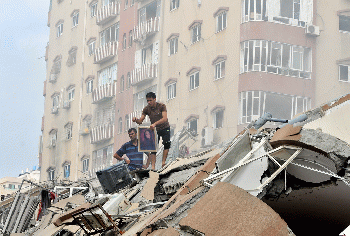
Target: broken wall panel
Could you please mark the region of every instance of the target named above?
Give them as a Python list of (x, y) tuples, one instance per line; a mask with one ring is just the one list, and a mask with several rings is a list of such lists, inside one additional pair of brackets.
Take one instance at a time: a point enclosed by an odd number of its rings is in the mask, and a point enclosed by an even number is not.
[(223, 171), (235, 165), (236, 164), (245, 156), (251, 151), (251, 143), (248, 130), (247, 132), (246, 130), (245, 132), (242, 136), (238, 136), (236, 140), (233, 141), (233, 143), (226, 152), (223, 153), (216, 163), (216, 167), (219, 172)]
[(279, 215), (275, 213), (272, 209), (257, 198), (252, 196), (242, 189), (228, 183), (220, 182), (208, 191), (188, 212), (187, 216), (181, 219), (179, 223), (181, 228), (187, 227), (200, 232), (206, 235), (266, 235), (275, 236), (289, 235), (287, 225)]
[(255, 190), (262, 184), (261, 180), (264, 173), (268, 168), (269, 164), (268, 163), (269, 160), (267, 156), (263, 156), (267, 150), (267, 144), (261, 145), (259, 148), (259, 143), (253, 144), (253, 150), (256, 146), (258, 148), (247, 160), (255, 158), (262, 156), (262, 158), (252, 162), (246, 165), (242, 166), (225, 177), (220, 181), (229, 183), (244, 189), (254, 196), (257, 196), (263, 189)]

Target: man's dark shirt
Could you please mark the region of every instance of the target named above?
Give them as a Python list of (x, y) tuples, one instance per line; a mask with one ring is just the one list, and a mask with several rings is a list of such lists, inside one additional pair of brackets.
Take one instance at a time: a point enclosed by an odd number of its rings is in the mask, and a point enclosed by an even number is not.
[[(143, 115), (148, 115), (152, 124), (153, 124), (163, 118), (162, 113), (162, 112), (167, 111), (166, 106), (165, 104), (159, 103), (157, 102), (155, 107), (150, 107), (152, 106), (148, 105), (143, 109)], [(156, 125), (157, 131), (165, 129), (170, 127), (168, 120), (166, 122), (159, 124)]]
[(130, 162), (127, 167), (131, 170), (142, 169), (143, 163), (143, 154), (142, 152), (138, 152), (138, 148), (137, 144), (136, 146), (132, 144), (132, 141), (130, 141), (122, 145), (122, 147), (116, 152), (121, 158), (125, 153), (128, 158), (129, 158)]

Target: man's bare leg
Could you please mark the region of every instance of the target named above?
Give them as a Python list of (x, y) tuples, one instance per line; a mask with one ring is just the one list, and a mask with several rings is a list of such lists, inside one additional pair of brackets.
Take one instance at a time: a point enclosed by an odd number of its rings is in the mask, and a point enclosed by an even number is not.
[(162, 163), (162, 167), (164, 167), (166, 163), (167, 156), (169, 151), (169, 149), (164, 149), (163, 152)]
[(151, 154), (150, 157), (151, 160), (149, 161), (151, 161), (152, 169), (155, 170), (156, 156), (156, 154)]

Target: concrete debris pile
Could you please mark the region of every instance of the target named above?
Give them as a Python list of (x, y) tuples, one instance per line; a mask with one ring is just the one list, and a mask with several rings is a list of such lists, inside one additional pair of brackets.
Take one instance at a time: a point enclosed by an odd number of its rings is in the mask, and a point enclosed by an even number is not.
[[(46, 235), (50, 236), (75, 235), (135, 235), (144, 236), (167, 235), (301, 235), (337, 235), (350, 225), (350, 119), (350, 94), (308, 112), (277, 128), (264, 128), (264, 122), (260, 120), (253, 122), (229, 142), (215, 146), (191, 156), (185, 155), (179, 151), (181, 146), (196, 138), (184, 130), (175, 135), (174, 143), (177, 148), (171, 150), (167, 165), (158, 171), (140, 170), (133, 173), (132, 179), (124, 187), (113, 192), (105, 193), (106, 187), (102, 187), (97, 179), (84, 180), (67, 186), (38, 186), (25, 193), (19, 192), (12, 198), (0, 203), (0, 225), (3, 235)], [(43, 206), (43, 191), (55, 193), (55, 199)], [(42, 208), (39, 215), (38, 204)]]

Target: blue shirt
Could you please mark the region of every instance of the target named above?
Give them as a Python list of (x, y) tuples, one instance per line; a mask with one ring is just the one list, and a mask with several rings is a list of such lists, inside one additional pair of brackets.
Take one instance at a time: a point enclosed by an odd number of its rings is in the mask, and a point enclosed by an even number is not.
[(128, 164), (128, 168), (131, 170), (142, 169), (143, 163), (143, 152), (138, 152), (138, 145), (136, 145), (136, 146), (132, 144), (132, 141), (130, 141), (122, 145), (122, 147), (116, 152), (121, 158), (125, 153), (128, 158), (129, 158), (130, 162), (130, 164)]

